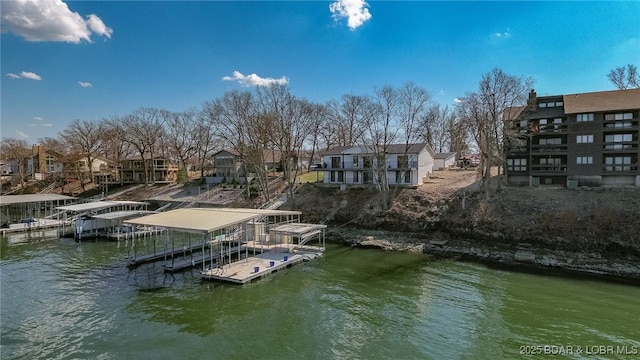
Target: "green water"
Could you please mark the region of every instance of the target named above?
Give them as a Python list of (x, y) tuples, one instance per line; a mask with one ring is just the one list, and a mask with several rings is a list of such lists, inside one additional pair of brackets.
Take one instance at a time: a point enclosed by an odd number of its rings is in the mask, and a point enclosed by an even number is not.
[[(640, 350), (640, 288), (607, 283), (497, 271), (481, 265), (448, 261), (431, 261), (420, 255), (330, 246), (323, 258), (296, 266), (245, 286), (237, 286), (201, 281), (196, 270), (166, 275), (159, 264), (148, 264), (130, 272), (126, 266), (127, 246), (113, 242), (59, 240), (12, 246), (3, 238), (1, 252), (1, 337), (0, 358), (5, 359), (318, 359), (500, 359), (525, 358), (521, 351), (545, 352), (544, 348), (524, 348), (528, 346), (563, 346), (582, 347), (582, 354), (573, 353), (566, 358), (640, 358), (616, 354), (626, 348), (627, 353)], [(550, 347), (546, 351), (561, 351)]]

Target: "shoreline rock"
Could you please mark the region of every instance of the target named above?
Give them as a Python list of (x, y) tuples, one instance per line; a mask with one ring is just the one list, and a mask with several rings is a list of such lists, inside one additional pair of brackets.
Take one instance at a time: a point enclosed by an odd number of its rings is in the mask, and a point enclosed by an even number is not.
[(437, 259), (450, 259), (458, 261), (468, 261), (482, 263), (490, 267), (513, 271), (551, 275), (557, 275), (574, 278), (585, 278), (616, 282), (640, 286), (640, 259), (633, 258), (607, 258), (599, 253), (581, 253), (565, 251), (552, 251), (534, 247), (529, 244), (521, 244), (511, 247), (490, 246), (481, 242), (472, 242), (464, 240), (443, 239), (440, 233), (431, 239), (415, 234), (373, 230), (355, 229), (342, 229), (340, 234), (329, 234), (327, 240), (355, 247), (379, 249), (386, 251), (401, 251), (418, 252), (430, 255)]

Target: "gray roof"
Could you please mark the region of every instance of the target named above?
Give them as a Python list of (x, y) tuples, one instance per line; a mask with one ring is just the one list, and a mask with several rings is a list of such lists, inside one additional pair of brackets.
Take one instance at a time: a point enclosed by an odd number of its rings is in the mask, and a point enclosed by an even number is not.
[(549, 108), (539, 108), (534, 111), (529, 113), (525, 113), (523, 119), (529, 120), (534, 119), (551, 119), (561, 117), (563, 117), (565, 114), (563, 107), (551, 107)]
[(68, 196), (55, 194), (27, 194), (25, 195), (8, 195), (0, 196), (0, 205), (5, 205), (27, 203), (36, 202), (58, 201), (69, 200), (73, 200), (76, 198)]
[(436, 153), (434, 157), (434, 159), (448, 159), (455, 156), (458, 153), (454, 152), (449, 152), (445, 153)]
[(343, 151), (349, 149), (353, 147), (354, 146), (336, 146), (328, 149), (321, 154), (321, 156), (328, 155), (339, 155), (343, 153)]
[[(427, 143), (415, 143), (413, 144), (388, 144), (386, 150), (386, 154), (415, 154), (419, 153), (426, 148), (430, 152), (433, 157), (435, 154), (431, 148)], [(368, 154), (372, 153), (371, 146), (361, 145), (359, 146), (337, 146), (329, 149), (322, 154), (323, 155), (360, 154)]]

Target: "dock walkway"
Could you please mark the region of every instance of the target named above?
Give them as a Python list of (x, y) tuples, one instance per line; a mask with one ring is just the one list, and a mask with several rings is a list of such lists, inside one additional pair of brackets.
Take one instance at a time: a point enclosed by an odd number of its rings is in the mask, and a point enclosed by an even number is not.
[(240, 284), (244, 284), (256, 279), (261, 278), (279, 270), (284, 269), (307, 260), (318, 257), (322, 255), (322, 251), (312, 252), (305, 251), (296, 253), (284, 252), (267, 252), (238, 261), (222, 267), (211, 269), (201, 272), (202, 278), (208, 280), (214, 280), (231, 283)]

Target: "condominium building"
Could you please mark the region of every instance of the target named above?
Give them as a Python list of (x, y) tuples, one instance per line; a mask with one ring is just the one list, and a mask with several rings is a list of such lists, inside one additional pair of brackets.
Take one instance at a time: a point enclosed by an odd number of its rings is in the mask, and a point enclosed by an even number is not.
[(384, 153), (376, 156), (370, 147), (364, 146), (338, 146), (329, 149), (322, 154), (323, 164), (322, 163), (323, 182), (327, 184), (362, 185), (368, 185), (380, 182), (379, 176), (385, 176), (389, 185), (423, 185), (423, 179), (428, 176), (433, 170), (435, 154), (429, 145), (425, 143), (416, 144), (392, 144), (387, 146)]
[(510, 183), (524, 185), (601, 186), (620, 185), (634, 185), (640, 187), (640, 171), (639, 167), (640, 149), (639, 145), (640, 129), (640, 89), (628, 89), (587, 93), (547, 96), (538, 96), (532, 89), (527, 106), (509, 108), (505, 110), (505, 126), (506, 174)]

